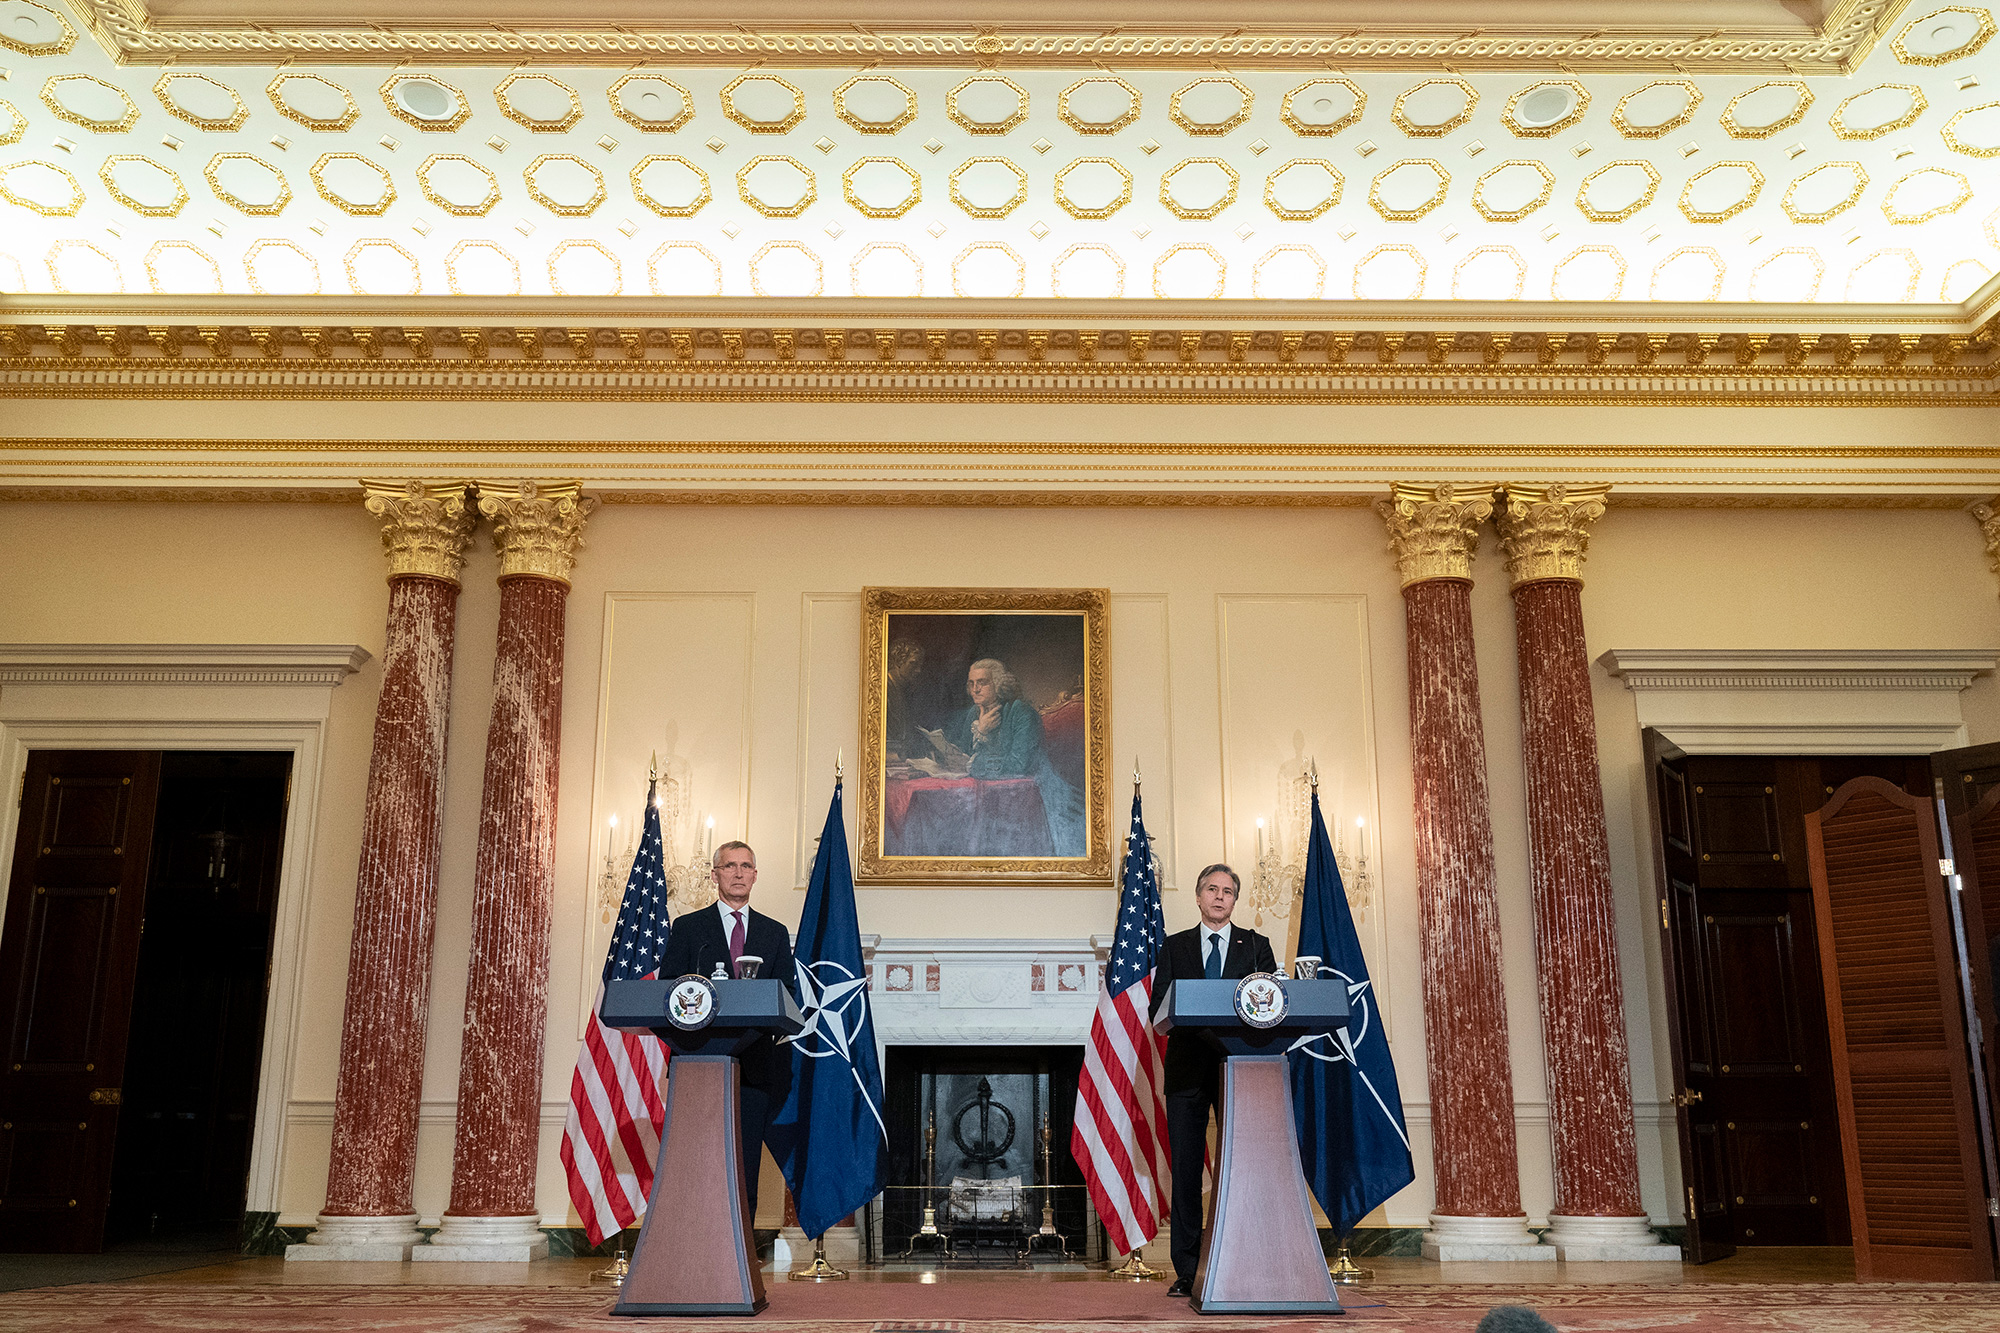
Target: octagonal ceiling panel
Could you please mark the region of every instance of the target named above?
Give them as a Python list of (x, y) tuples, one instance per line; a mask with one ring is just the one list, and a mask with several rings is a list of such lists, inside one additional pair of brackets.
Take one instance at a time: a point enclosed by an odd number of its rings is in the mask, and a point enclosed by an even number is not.
[[(363, 283), (397, 287), (414, 271), (441, 292), (499, 259), (459, 245), (505, 246), (508, 290), (547, 295), (551, 254), (571, 291), (606, 290), (614, 258), (625, 297), (671, 288), (752, 296), (751, 256), (770, 291), (813, 269), (826, 293), (847, 293), (863, 253), (882, 290), (948, 297), (957, 285), (1001, 292), (1209, 290), (1219, 270), (1230, 296), (1323, 289), (1326, 299), (1349, 299), (1353, 265), (1375, 253), (1371, 282), (1386, 292), (1421, 267), (1428, 298), (1622, 299), (1719, 285), (1724, 301), (1801, 290), (1815, 246), (1829, 266), (1816, 300), (1842, 301), (1849, 273), (1871, 255), (1908, 252), (1923, 301), (1997, 267), (1982, 223), (2000, 212), (1986, 159), (2000, 156), (2000, 103), (1977, 58), (1989, 5), (1934, 5), (1897, 18), (1903, 52), (1883, 41), (1850, 79), (1775, 70), (1727, 73), (1506, 66), (1189, 69), (939, 65), (713, 67), (684, 62), (386, 63), (376, 70), (319, 62), (115, 64), (87, 37), (59, 55), (13, 55), (0, 141), (15, 142), (14, 197), (0, 200), (12, 252), (43, 254), (60, 241), (91, 245), (114, 262), (64, 260), (65, 282), (115, 270), (140, 283), (155, 244), (187, 244), (215, 257), (227, 292), (309, 259), (329, 291), (348, 290), (349, 251)], [(1909, 289), (1903, 262), (1883, 259), (1860, 288)], [(129, 159), (151, 160), (196, 198), (169, 215), (165, 177)]]

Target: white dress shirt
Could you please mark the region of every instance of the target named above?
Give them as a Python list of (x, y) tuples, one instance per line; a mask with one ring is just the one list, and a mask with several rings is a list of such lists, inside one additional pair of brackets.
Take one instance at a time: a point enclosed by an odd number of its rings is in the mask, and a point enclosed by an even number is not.
[(1232, 925), (1228, 923), (1218, 931), (1209, 927), (1205, 922), (1200, 925), (1199, 946), (1199, 960), (1205, 970), (1212, 940), (1220, 940), (1220, 957), (1225, 968), (1231, 940)]
[(736, 911), (741, 910), (745, 937), (745, 950), (749, 949), (747, 940), (750, 912), (750, 908), (747, 903), (740, 909), (731, 908), (725, 901), (718, 898), (716, 906), (722, 922), (724, 942), (726, 947), (736, 922)]

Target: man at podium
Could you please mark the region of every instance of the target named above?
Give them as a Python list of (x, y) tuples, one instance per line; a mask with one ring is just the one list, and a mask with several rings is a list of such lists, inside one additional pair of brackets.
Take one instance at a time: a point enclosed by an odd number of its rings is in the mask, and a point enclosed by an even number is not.
[[(1201, 1191), (1208, 1122), (1217, 1100), (1222, 1053), (1191, 1031), (1175, 1030), (1168, 1035), (1164, 1073), (1164, 1092), (1173, 1178), (1171, 1208), (1172, 1230), (1171, 1255), (1176, 1277), (1169, 1295), (1190, 1296), (1200, 1254), (1203, 1222)], [(1240, 879), (1226, 863), (1205, 867), (1197, 880), (1196, 899), (1201, 921), (1196, 927), (1169, 936), (1156, 969), (1152, 993), (1152, 1018), (1156, 1018), (1171, 982), (1184, 979), (1239, 979), (1256, 972), (1275, 972), (1277, 965), (1271, 942), (1262, 933), (1233, 926), (1231, 919), (1240, 891)]]
[[(657, 976), (666, 981), (692, 973), (708, 977), (720, 963), (730, 979), (738, 976), (738, 960), (748, 955), (760, 960), (756, 977), (775, 979), (794, 990), (794, 966), (788, 930), (777, 921), (748, 907), (757, 874), (755, 852), (745, 843), (732, 840), (715, 851), (711, 872), (719, 897), (714, 907), (684, 914), (674, 922)], [(784, 1105), (791, 1088), (792, 1064), (790, 1048), (780, 1049), (771, 1036), (765, 1034), (740, 1055), (739, 1124), (749, 1217), (755, 1217), (761, 1151), (769, 1119)]]

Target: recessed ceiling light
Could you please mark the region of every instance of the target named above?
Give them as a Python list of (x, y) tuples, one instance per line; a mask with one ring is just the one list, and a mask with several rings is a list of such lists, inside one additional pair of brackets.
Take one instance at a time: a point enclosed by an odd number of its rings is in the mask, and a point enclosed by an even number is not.
[(418, 120), (441, 121), (451, 119), (457, 108), (457, 99), (451, 90), (439, 83), (426, 78), (412, 77), (403, 80), (396, 84), (393, 95), (399, 106)]

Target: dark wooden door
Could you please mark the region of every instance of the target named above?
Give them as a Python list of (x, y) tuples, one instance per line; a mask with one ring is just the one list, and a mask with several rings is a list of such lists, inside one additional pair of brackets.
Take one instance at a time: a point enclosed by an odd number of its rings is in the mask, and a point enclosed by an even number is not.
[(206, 1235), (220, 1245), (232, 1240), (243, 1218), (259, 1074), (290, 754), (177, 752), (164, 755), (126, 1074), (123, 1113), (114, 1166), (108, 1239)]
[(1644, 735), (1653, 783), (1652, 822), (1657, 883), (1661, 886), (1659, 925), (1665, 984), (1686, 1216), (1683, 1250), (1688, 1262), (1705, 1263), (1735, 1254), (1731, 1196), (1714, 1100), (1713, 1009), (1697, 886), (1697, 865), (1685, 754), (1650, 728)]
[(2000, 743), (1934, 753), (1931, 767), (1947, 812), (1954, 868), (1960, 877), (1959, 925), (1964, 930), (1965, 978), (1977, 1020), (1968, 1030), (1979, 1049), (1975, 1054), (1976, 1072), (1983, 1077), (1985, 1098), (1978, 1117), (1989, 1192), (1989, 1229), (2000, 1251), (2000, 1125), (2000, 1022), (1996, 1022), (1995, 977), (2000, 974)]
[(1858, 777), (1840, 785), (1824, 807), (1807, 815), (1808, 842), (1858, 1275), (1863, 1280), (1988, 1281), (1995, 1272), (1965, 1037), (1933, 802), (1876, 777)]
[(119, 1116), (135, 966), (139, 947), (160, 759), (157, 753), (97, 751), (31, 751), (23, 791), (0, 956), (0, 1003), (7, 1005), (7, 1063), (0, 1070), (0, 1251), (85, 1252), (101, 1249)]
[(1922, 759), (1680, 755), (1668, 739), (1649, 732), (1661, 932), (1688, 1231), (1684, 1246), (1691, 1263), (1724, 1257), (1736, 1246), (1847, 1244), (1849, 1237), (1845, 1184), (1806, 848), (1805, 812), (1821, 804), (1822, 777), (1859, 767), (1923, 781)]

